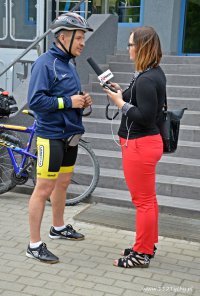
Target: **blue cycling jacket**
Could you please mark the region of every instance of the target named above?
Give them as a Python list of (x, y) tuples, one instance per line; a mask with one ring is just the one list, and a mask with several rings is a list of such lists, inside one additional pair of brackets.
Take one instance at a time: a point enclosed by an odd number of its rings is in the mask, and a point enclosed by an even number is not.
[(71, 96), (77, 94), (81, 89), (80, 81), (74, 65), (70, 61), (70, 56), (61, 50), (54, 44), (53, 44), (52, 48), (38, 58), (35, 62), (32, 67), (28, 93), (28, 107), (35, 112), (37, 117), (36, 135), (44, 138), (53, 139), (62, 139), (70, 137), (71, 135), (84, 133), (84, 128), (82, 122), (82, 109), (72, 108)]

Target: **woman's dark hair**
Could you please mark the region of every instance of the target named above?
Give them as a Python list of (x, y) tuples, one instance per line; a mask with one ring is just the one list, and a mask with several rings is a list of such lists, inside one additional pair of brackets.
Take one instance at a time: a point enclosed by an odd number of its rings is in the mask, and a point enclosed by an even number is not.
[(159, 36), (156, 32), (152, 27), (145, 26), (143, 27), (139, 27), (133, 30), (131, 34), (133, 35), (133, 43), (135, 43), (136, 54), (135, 63), (135, 69), (138, 71), (143, 71), (147, 69), (149, 67), (155, 67), (159, 64), (162, 57), (162, 53)]

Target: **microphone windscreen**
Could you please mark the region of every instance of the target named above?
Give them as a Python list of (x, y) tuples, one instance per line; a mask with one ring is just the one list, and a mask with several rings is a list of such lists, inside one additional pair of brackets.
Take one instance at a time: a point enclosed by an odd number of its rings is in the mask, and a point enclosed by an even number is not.
[(102, 74), (103, 73), (102, 69), (98, 66), (94, 60), (90, 57), (90, 58), (87, 59), (87, 61), (93, 69), (94, 71), (97, 75), (98, 76)]

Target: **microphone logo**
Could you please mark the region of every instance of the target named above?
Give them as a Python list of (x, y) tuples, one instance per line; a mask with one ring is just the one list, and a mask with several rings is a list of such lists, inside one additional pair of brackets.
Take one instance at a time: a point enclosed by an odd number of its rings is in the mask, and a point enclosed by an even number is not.
[(109, 69), (107, 70), (98, 76), (98, 78), (101, 83), (105, 83), (110, 80), (110, 79), (114, 77), (114, 76), (110, 70)]

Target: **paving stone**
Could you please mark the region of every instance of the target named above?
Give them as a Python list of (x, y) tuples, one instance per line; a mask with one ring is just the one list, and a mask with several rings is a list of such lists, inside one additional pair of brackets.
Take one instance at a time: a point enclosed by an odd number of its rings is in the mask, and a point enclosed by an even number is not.
[(31, 292), (32, 294), (30, 295), (39, 296), (51, 296), (53, 293), (53, 291), (46, 288), (42, 288), (34, 286), (29, 286), (24, 289), (25, 294), (26, 292), (30, 294)]
[[(87, 276), (88, 275), (83, 273), (77, 272), (72, 272), (74, 273), (70, 275), (69, 278), (81, 280), (85, 280)], [(64, 275), (67, 280), (67, 274), (66, 276), (64, 270), (63, 272), (63, 277)]]
[(180, 284), (182, 280), (182, 279), (179, 278), (174, 276), (173, 278), (173, 276), (165, 275), (158, 274), (154, 274), (152, 278), (153, 279), (158, 280), (158, 281), (167, 283), (172, 284)]
[(43, 285), (47, 282), (46, 281), (38, 279), (34, 279), (34, 281), (32, 278), (26, 277), (22, 276), (24, 277), (20, 277), (17, 282), (22, 284), (34, 286), (39, 287), (45, 286)]
[(12, 291), (5, 291), (0, 295), (7, 296), (30, 296), (28, 295), (33, 296), (33, 295), (31, 292), (30, 294), (26, 292), (27, 293)]
[(103, 296), (104, 294), (103, 292), (95, 290), (92, 291), (88, 289), (82, 288), (75, 288), (74, 292), (76, 295), (85, 296)]
[(111, 293), (115, 295), (124, 295), (122, 294), (124, 290), (125, 289), (123, 289), (116, 287), (111, 286), (102, 284), (97, 284), (95, 287), (95, 289), (100, 291), (105, 292)]
[(54, 282), (61, 283), (65, 282), (66, 279), (60, 275), (54, 275), (46, 273), (40, 273), (39, 275), (39, 279), (43, 279), (42, 280)]
[(147, 294), (148, 293), (144, 292), (145, 293), (141, 292), (135, 291), (135, 292), (131, 290), (126, 290), (123, 295), (124, 296), (146, 296)]
[(14, 282), (20, 277), (17, 275), (9, 273), (11, 272), (7, 273), (3, 272), (4, 271), (3, 269), (0, 273), (0, 277), (1, 281), (5, 281), (3, 280), (10, 282)]
[(200, 281), (200, 271), (198, 270), (197, 269), (198, 274), (196, 276), (193, 274), (189, 274), (189, 272), (185, 273), (174, 271), (172, 271), (171, 275), (177, 278), (183, 279), (185, 280), (189, 280), (193, 281), (198, 282)]
[(195, 282), (191, 280), (192, 281), (186, 280), (184, 280), (182, 284), (183, 286), (189, 288), (196, 289), (200, 291), (200, 282)]
[(69, 295), (74, 291), (76, 287), (72, 285), (67, 285), (69, 284), (63, 283), (62, 285), (58, 283), (54, 282), (50, 282), (50, 280), (43, 288), (43, 289), (47, 289), (46, 288), (50, 290), (55, 293), (56, 292), (64, 293), (63, 294), (64, 296), (66, 292), (70, 294)]
[(105, 272), (103, 270), (95, 269), (97, 268), (93, 269), (92, 269), (85, 267), (80, 267), (77, 271), (77, 272), (84, 273), (86, 275), (91, 275), (96, 277), (96, 276), (100, 277), (101, 275), (102, 277)]
[(138, 284), (131, 282), (123, 281), (123, 278), (122, 280), (118, 280), (115, 282), (115, 286), (122, 288), (124, 288), (126, 290), (132, 290), (133, 292), (136, 291), (142, 291), (144, 286), (145, 285), (139, 284)]
[(16, 291), (18, 292), (23, 290), (25, 286), (26, 285), (15, 283), (13, 281), (12, 286), (9, 281), (4, 280), (0, 280), (0, 289), (4, 291), (10, 290), (12, 291)]
[(107, 278), (105, 274), (100, 277), (101, 276), (93, 276), (91, 275), (87, 276), (86, 280), (89, 281), (96, 283), (102, 283), (100, 284), (110, 285), (112, 286), (115, 281), (115, 280), (111, 278)]
[(32, 270), (22, 269), (24, 268), (16, 268), (12, 270), (12, 274), (18, 275), (19, 276), (23, 276), (32, 278), (36, 278), (36, 277), (40, 276), (40, 272), (36, 272)]

